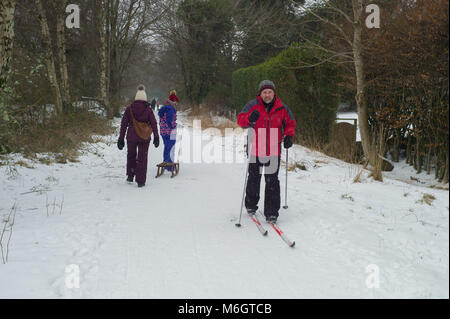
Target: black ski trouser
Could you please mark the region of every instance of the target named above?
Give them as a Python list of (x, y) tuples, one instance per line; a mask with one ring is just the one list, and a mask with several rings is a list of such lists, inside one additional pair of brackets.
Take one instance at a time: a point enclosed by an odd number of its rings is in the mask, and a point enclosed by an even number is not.
[(257, 203), (258, 204), (260, 197), (260, 185), (263, 167), (264, 169), (265, 184), (264, 201), (264, 214), (266, 217), (270, 216), (274, 216), (278, 217), (279, 213), (278, 212), (280, 208), (280, 183), (278, 177), (280, 162), (280, 157), (272, 157), (271, 161), (263, 163), (257, 158), (249, 163), (248, 172), (249, 170), (246, 190), (245, 205), (246, 209), (258, 209)]

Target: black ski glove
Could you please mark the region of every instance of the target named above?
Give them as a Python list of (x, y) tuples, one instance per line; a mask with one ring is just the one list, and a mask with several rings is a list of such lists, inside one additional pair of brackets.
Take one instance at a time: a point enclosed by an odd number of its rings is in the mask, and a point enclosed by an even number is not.
[(284, 148), (287, 149), (291, 147), (292, 147), (293, 143), (293, 139), (292, 136), (287, 135), (284, 139)]
[(155, 136), (154, 139), (153, 143), (156, 149), (157, 148), (158, 148), (160, 142), (159, 140), (159, 136)]
[(248, 117), (250, 123), (255, 123), (258, 119), (260, 115), (258, 111), (256, 110), (255, 110), (249, 115), (249, 119)]
[(123, 139), (119, 138), (117, 144), (119, 150), (122, 150), (124, 148), (125, 144)]

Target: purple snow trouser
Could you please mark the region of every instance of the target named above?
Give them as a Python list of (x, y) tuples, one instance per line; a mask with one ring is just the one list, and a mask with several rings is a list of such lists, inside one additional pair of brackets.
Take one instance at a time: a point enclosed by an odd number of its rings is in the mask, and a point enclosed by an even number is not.
[(141, 183), (145, 183), (146, 181), (147, 168), (148, 154), (148, 150), (150, 141), (139, 142), (133, 141), (127, 141), (127, 176), (136, 176), (136, 182)]

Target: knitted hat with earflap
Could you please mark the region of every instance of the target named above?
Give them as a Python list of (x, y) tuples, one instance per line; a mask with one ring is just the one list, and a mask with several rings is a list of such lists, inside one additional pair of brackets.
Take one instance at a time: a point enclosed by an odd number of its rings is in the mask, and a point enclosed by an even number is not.
[(143, 101), (147, 101), (147, 96), (145, 90), (145, 86), (141, 84), (140, 84), (137, 89), (136, 98), (135, 96), (135, 101), (139, 101), (137, 100)]

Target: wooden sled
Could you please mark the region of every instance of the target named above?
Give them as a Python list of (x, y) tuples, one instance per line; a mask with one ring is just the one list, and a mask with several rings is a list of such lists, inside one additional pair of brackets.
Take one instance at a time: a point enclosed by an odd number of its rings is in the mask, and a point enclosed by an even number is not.
[(164, 163), (157, 164), (157, 174), (155, 178), (157, 178), (164, 174), (164, 173), (166, 170), (166, 168), (169, 168), (171, 173), (171, 178), (175, 177), (179, 172), (179, 163), (172, 163), (162, 162)]

